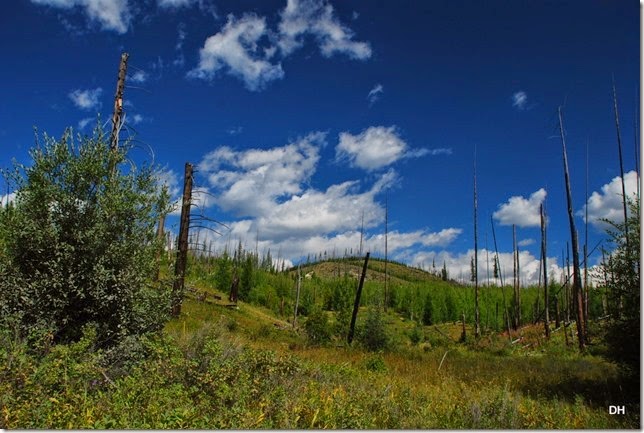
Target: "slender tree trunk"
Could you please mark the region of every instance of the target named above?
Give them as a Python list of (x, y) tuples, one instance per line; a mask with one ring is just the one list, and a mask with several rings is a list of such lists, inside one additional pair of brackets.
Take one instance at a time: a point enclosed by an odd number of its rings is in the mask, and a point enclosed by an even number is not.
[(577, 316), (577, 327), (579, 348), (582, 352), (585, 348), (586, 335), (585, 328), (585, 320), (584, 316), (580, 272), (578, 248), (577, 233), (575, 226), (568, 166), (567, 155), (561, 110), (559, 106), (559, 123), (562, 142), (563, 152), (564, 176), (566, 185), (568, 212), (571, 235), (571, 239), (573, 258), (573, 291), (576, 302)]
[(180, 222), (179, 242), (177, 256), (175, 264), (175, 277), (173, 285), (172, 298), (172, 316), (178, 317), (180, 313), (184, 294), (184, 283), (187, 260), (188, 241), (190, 220), (190, 212), (191, 200), (193, 177), (192, 178), (193, 166), (189, 163), (185, 163), (184, 185), (182, 207)]
[(299, 304), (301, 285), (301, 268), (299, 264), (298, 265), (297, 287), (296, 290), (296, 301), (294, 309), (293, 328), (295, 328), (297, 323), (298, 308)]
[(545, 319), (544, 321), (545, 333), (546, 338), (550, 338), (549, 315), (549, 297), (547, 275), (547, 252), (546, 229), (545, 212), (544, 214), (543, 203), (540, 206), (541, 238), (541, 243), (543, 276), (544, 288), (544, 297)]
[(114, 104), (112, 119), (112, 128), (110, 142), (110, 146), (111, 150), (116, 151), (118, 148), (119, 136), (119, 132), (122, 125), (123, 101), (123, 97), (127, 68), (127, 62), (129, 57), (129, 53), (122, 53), (120, 61)]
[(347, 339), (349, 344), (351, 344), (354, 337), (355, 325), (359, 308), (361, 295), (362, 290), (367, 269), (368, 262), (370, 254), (371, 253), (367, 252), (365, 258), (364, 262), (361, 276), (356, 294), (350, 327), (349, 333)]
[(387, 272), (388, 252), (388, 198), (386, 194), (385, 199), (385, 252), (384, 275), (384, 311), (387, 312), (388, 294), (388, 276)]
[(474, 332), (477, 339), (480, 337), (480, 324), (479, 301), (478, 269), (478, 245), (477, 222), (477, 196), (476, 173), (476, 150), (475, 148), (474, 163), (474, 201), (473, 205), (474, 213), (474, 266), (475, 300), (475, 309), (474, 314), (475, 324), (475, 328)]
[(490, 217), (492, 228), (493, 238), (495, 250), (495, 259), (500, 279), (502, 292), (503, 302), (503, 307), (506, 326), (509, 340), (512, 341), (511, 331), (510, 326), (510, 320), (507, 305), (504, 285), (503, 274), (500, 264), (500, 261), (498, 255), (498, 250), (493, 219), (491, 215)]
[(515, 330), (519, 328), (521, 320), (520, 317), (520, 303), (519, 270), (518, 249), (516, 237), (516, 226), (513, 224), (512, 228), (513, 232), (513, 277), (514, 299), (514, 319), (513, 326)]
[(629, 239), (627, 219), (627, 198), (625, 188), (625, 184), (622, 153), (621, 134), (619, 124), (619, 120), (615, 85), (613, 80), (613, 86), (614, 106), (615, 120), (616, 126), (618, 147), (618, 151), (620, 167), (620, 172), (622, 189), (623, 201), (624, 224), (625, 241), (627, 256), (627, 258), (630, 253), (629, 244)]

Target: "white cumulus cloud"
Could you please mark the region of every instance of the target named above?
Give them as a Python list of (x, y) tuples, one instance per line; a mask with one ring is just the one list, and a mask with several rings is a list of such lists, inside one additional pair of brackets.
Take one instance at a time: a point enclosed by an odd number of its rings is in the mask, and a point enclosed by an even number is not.
[[(607, 219), (616, 223), (624, 222), (622, 184), (621, 177), (617, 176), (611, 180), (611, 182), (602, 186), (600, 191), (596, 191), (592, 193), (588, 200), (588, 222), (598, 229), (605, 230), (611, 226), (602, 219)], [(630, 171), (624, 175), (626, 195), (632, 198), (636, 194), (638, 178), (636, 171)], [(581, 210), (576, 213), (584, 219), (586, 205)], [(626, 210), (630, 213), (630, 208)]]
[(102, 93), (102, 88), (99, 88), (93, 89), (89, 89), (85, 90), (77, 89), (69, 93), (68, 95), (76, 107), (87, 111), (99, 108), (101, 105), (100, 97)]
[(128, 0), (30, 0), (35, 4), (47, 6), (60, 9), (71, 10), (77, 7), (82, 9), (86, 16), (92, 21), (98, 22), (104, 30), (114, 31), (120, 34), (126, 33), (129, 27), (132, 16)]
[(508, 226), (513, 224), (519, 227), (540, 227), (540, 206), (546, 198), (547, 193), (545, 189), (541, 188), (530, 195), (528, 199), (521, 196), (514, 196), (509, 198), (508, 202), (499, 205), (498, 210), (493, 213), (493, 217), (502, 225)]
[(345, 54), (354, 59), (364, 60), (370, 57), (372, 53), (370, 43), (353, 41), (354, 32), (340, 21), (335, 15), (333, 6), (323, 0), (287, 0), (287, 5), (281, 13), (281, 20), (279, 24), (279, 47), (284, 55), (288, 55), (304, 44), (303, 38), (307, 35), (314, 36), (324, 57), (329, 57), (337, 53)]
[(243, 80), (247, 88), (252, 91), (262, 90), (266, 84), (274, 80), (280, 79), (285, 75), (281, 64), (273, 64), (268, 61), (263, 50), (259, 49), (258, 42), (267, 35), (265, 19), (252, 14), (246, 14), (237, 20), (233, 15), (228, 15), (228, 21), (220, 32), (208, 38), (200, 50), (200, 59), (199, 64), (196, 68), (189, 72), (189, 76), (205, 79), (212, 79), (218, 71), (222, 70)]
[(336, 156), (337, 160), (348, 160), (351, 165), (370, 171), (376, 170), (390, 165), (403, 158), (420, 157), (430, 152), (426, 149), (418, 149), (410, 150), (407, 144), (399, 135), (395, 126), (389, 127), (378, 126), (368, 128), (357, 135), (346, 132), (339, 133), (339, 142), (336, 148)]

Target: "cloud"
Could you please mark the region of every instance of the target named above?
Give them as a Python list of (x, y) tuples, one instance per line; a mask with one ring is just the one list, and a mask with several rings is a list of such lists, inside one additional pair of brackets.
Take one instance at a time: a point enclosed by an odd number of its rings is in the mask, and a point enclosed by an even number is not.
[(405, 141), (400, 138), (395, 126), (389, 127), (377, 126), (379, 127), (370, 127), (357, 135), (353, 135), (347, 132), (343, 132), (339, 134), (339, 142), (336, 148), (336, 160), (348, 160), (351, 165), (370, 171), (374, 171), (392, 164), (397, 161), (403, 158), (411, 158), (425, 155), (430, 152), (426, 149), (409, 150)]
[(376, 84), (369, 92), (367, 96), (367, 99), (369, 102), (370, 107), (372, 105), (379, 99), (381, 94), (383, 94), (383, 86), (380, 84)]
[(180, 184), (180, 179), (178, 175), (174, 170), (166, 168), (161, 168), (154, 171), (153, 175), (159, 187), (166, 186), (170, 195), (171, 199), (175, 198), (181, 193)]
[(352, 30), (341, 23), (334, 14), (334, 9), (328, 2), (321, 0), (287, 0), (287, 6), (280, 12), (281, 19), (279, 26), (279, 38), (278, 45), (283, 55), (288, 55), (303, 45), (303, 36), (309, 34), (315, 38), (323, 56), (330, 57), (336, 53), (343, 53), (354, 59), (364, 60), (371, 56), (372, 51), (369, 43), (352, 41), (354, 34)]
[(89, 20), (98, 22), (103, 30), (114, 31), (120, 34), (126, 33), (129, 27), (132, 16), (128, 2), (128, 0), (30, 0), (35, 4), (47, 6), (54, 8), (69, 10), (78, 7), (82, 9)]
[(139, 70), (129, 77), (132, 82), (137, 83), (142, 83), (146, 82), (148, 78), (148, 74), (145, 71)]
[(523, 247), (531, 245), (535, 243), (535, 240), (530, 238), (526, 239), (524, 239), (518, 242), (518, 246)]
[(127, 118), (129, 122), (133, 125), (136, 125), (149, 120), (149, 118), (143, 116), (143, 115), (136, 113), (138, 114), (133, 114), (132, 116)]
[[(272, 255), (292, 262), (309, 253), (314, 254), (326, 251), (330, 255), (342, 256), (345, 250), (357, 252), (360, 244), (360, 229), (364, 222), (363, 250), (382, 255), (384, 251), (384, 237), (381, 230), (384, 219), (384, 205), (377, 200), (382, 193), (397, 183), (399, 178), (395, 170), (391, 169), (374, 176), (371, 181), (349, 180), (322, 188), (315, 188), (309, 184), (320, 162), (320, 149), (326, 145), (324, 133), (314, 132), (285, 145), (271, 148), (238, 150), (226, 146), (218, 147), (203, 157), (196, 170), (207, 178), (207, 184), (197, 193), (194, 201), (204, 207), (215, 206), (239, 218), (235, 221), (226, 221), (228, 228), (222, 237), (204, 234), (220, 252), (231, 238), (235, 244), (240, 240), (246, 249), (254, 249), (256, 241), (259, 254), (270, 249)], [(458, 228), (447, 228), (438, 231), (416, 230), (410, 232), (390, 231), (388, 240), (389, 252), (410, 255), (410, 248), (447, 246), (463, 232)]]
[(527, 94), (523, 91), (518, 91), (512, 95), (513, 107), (515, 107), (519, 110), (525, 110), (527, 107)]
[(241, 126), (238, 126), (227, 129), (227, 133), (230, 135), (238, 135), (242, 133), (243, 131), (243, 127)]
[(547, 194), (545, 189), (541, 188), (530, 195), (528, 199), (521, 196), (514, 196), (509, 198), (508, 202), (499, 205), (499, 209), (493, 213), (493, 217), (502, 225), (506, 226), (515, 224), (520, 227), (540, 227), (540, 212), (539, 208), (545, 199)]
[(217, 72), (223, 69), (229, 74), (237, 77), (244, 81), (247, 88), (252, 91), (258, 91), (262, 89), (271, 81), (281, 79), (284, 75), (281, 64), (273, 64), (269, 62), (258, 47), (258, 42), (267, 35), (265, 19), (252, 14), (246, 14), (237, 20), (233, 15), (229, 15), (227, 23), (220, 32), (208, 38), (201, 49), (199, 65), (188, 74), (189, 76), (208, 80), (213, 78)]
[(87, 117), (89, 118), (84, 118), (79, 121), (78, 124), (78, 128), (81, 130), (85, 129), (86, 126), (95, 119), (91, 117)]
[(101, 105), (100, 97), (102, 93), (102, 88), (98, 87), (99, 88), (93, 89), (83, 90), (77, 89), (69, 93), (68, 96), (72, 101), (77, 108), (88, 111), (99, 108)]
[[(596, 191), (592, 193), (588, 200), (588, 222), (601, 231), (612, 227), (601, 219), (607, 219), (616, 223), (622, 223), (624, 220), (621, 176), (617, 176), (611, 180), (611, 182), (602, 186), (600, 191)], [(636, 171), (630, 171), (624, 175), (626, 195), (631, 198), (636, 194), (638, 178)], [(585, 219), (585, 211), (586, 205), (582, 209), (575, 214)], [(627, 209), (629, 213), (631, 209)]]
[(452, 148), (437, 148), (433, 149), (427, 149), (426, 153), (432, 156), (439, 155), (451, 155), (452, 153)]
[(0, 206), (5, 206), (9, 204), (14, 202), (16, 198), (16, 193), (14, 192), (15, 193), (11, 193), (0, 196)]
[(207, 154), (199, 164), (199, 170), (208, 174), (209, 183), (219, 190), (217, 204), (227, 211), (231, 211), (240, 216), (256, 216), (266, 213), (274, 206), (277, 199), (291, 196), (302, 192), (302, 185), (314, 172), (319, 159), (319, 148), (324, 139), (324, 133), (311, 133), (303, 138), (287, 145), (270, 149), (251, 149), (244, 151), (237, 151), (225, 146), (219, 148)]
[(199, 0), (157, 0), (157, 5), (162, 8), (175, 9), (185, 7), (190, 7), (198, 3)]
[[(471, 261), (474, 256), (474, 250), (470, 249), (465, 252), (456, 254), (446, 251), (420, 251), (409, 260), (414, 265), (431, 271), (432, 260), (435, 264), (436, 270), (440, 271), (445, 263), (450, 278), (466, 284), (471, 284)], [(540, 272), (540, 259), (534, 256), (528, 250), (520, 250), (519, 254), (520, 270), (520, 279), (522, 286), (538, 284)], [(500, 279), (495, 279), (493, 273), (493, 262), (496, 252), (478, 249), (478, 265), (479, 285), (493, 284), (500, 285)], [(504, 284), (512, 284), (513, 272), (513, 252), (499, 252), (499, 261)], [(557, 263), (557, 257), (547, 257), (548, 278), (555, 278), (558, 282), (562, 274), (562, 269)], [(489, 267), (489, 280), (487, 273)]]

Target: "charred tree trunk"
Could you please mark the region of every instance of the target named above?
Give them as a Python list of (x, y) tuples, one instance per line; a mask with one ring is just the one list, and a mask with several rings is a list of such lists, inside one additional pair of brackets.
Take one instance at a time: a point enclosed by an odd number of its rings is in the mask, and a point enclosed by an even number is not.
[(347, 339), (348, 343), (351, 344), (354, 338), (355, 326), (356, 321), (360, 303), (361, 294), (367, 269), (368, 262), (370, 254), (368, 251), (366, 254), (361, 276), (357, 290), (354, 305), (350, 327), (349, 333)]
[(510, 326), (510, 320), (507, 305), (504, 285), (503, 274), (498, 256), (498, 250), (493, 219), (492, 215), (490, 218), (492, 227), (493, 238), (495, 250), (495, 260), (500, 279), (501, 286), (502, 292), (503, 304), (504, 316), (509, 340), (512, 341), (511, 331)]
[(184, 287), (185, 273), (187, 261), (188, 241), (190, 218), (190, 212), (191, 200), (193, 177), (192, 178), (193, 166), (189, 163), (185, 163), (184, 185), (182, 207), (180, 222), (179, 242), (177, 256), (175, 264), (175, 275), (172, 293), (172, 308), (171, 313), (173, 317), (178, 317), (180, 313), (184, 294)]
[(580, 274), (577, 233), (575, 226), (568, 166), (567, 155), (561, 110), (559, 106), (559, 123), (562, 142), (563, 152), (564, 175), (567, 195), (567, 205), (571, 235), (571, 239), (573, 258), (573, 293), (575, 300), (575, 305), (577, 312), (577, 327), (579, 348), (582, 352), (585, 348), (586, 334)]
[(550, 338), (549, 315), (549, 298), (547, 274), (547, 252), (546, 231), (545, 212), (544, 214), (543, 204), (541, 204), (540, 207), (541, 241), (543, 278), (544, 286), (544, 297), (545, 321), (544, 319), (545, 334), (546, 338)]
[(478, 270), (478, 246), (477, 223), (477, 195), (476, 172), (476, 150), (475, 148), (474, 163), (474, 197), (473, 201), (474, 217), (474, 273), (475, 295), (475, 304), (474, 319), (475, 323), (474, 333), (477, 340), (480, 336), (480, 323), (479, 300)]
[(296, 300), (294, 310), (294, 314), (293, 325), (294, 329), (296, 327), (298, 311), (299, 302), (301, 285), (301, 268), (299, 264), (298, 266), (297, 286), (296, 293)]

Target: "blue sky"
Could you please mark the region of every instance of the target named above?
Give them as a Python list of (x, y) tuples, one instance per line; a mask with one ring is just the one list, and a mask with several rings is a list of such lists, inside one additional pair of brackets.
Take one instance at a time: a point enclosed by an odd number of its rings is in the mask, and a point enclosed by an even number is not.
[[(189, 0), (20, 0), (6, 3), (0, 22), (5, 67), (0, 69), (3, 97), (0, 103), (0, 167), (8, 167), (13, 159), (24, 162), (33, 143), (32, 127), (59, 137), (66, 126), (89, 135), (99, 113), (104, 123), (110, 118), (120, 53), (130, 53), (125, 94), (126, 130), (151, 149), (161, 177), (179, 200), (185, 161), (198, 166), (197, 181), (205, 214), (229, 224), (222, 237), (211, 238), (217, 249), (240, 240), (252, 249), (259, 238), (259, 248), (292, 263), (309, 254), (357, 249), (363, 212), (367, 248), (377, 255), (384, 254), (384, 201), (389, 198), (389, 257), (413, 264), (440, 267), (445, 260), (452, 276), (468, 278), (473, 246), (473, 169), (475, 148), (478, 189), (479, 247), (493, 249), (490, 219), (494, 217), (503, 270), (512, 273), (512, 223), (517, 225), (524, 282), (537, 279), (539, 248), (538, 205), (544, 201), (549, 215), (548, 254), (551, 270), (557, 273), (569, 235), (556, 107), (563, 106), (576, 223), (583, 243), (586, 166), (586, 147), (589, 155), (589, 248), (606, 238), (597, 217), (621, 217), (619, 170), (610, 81), (615, 77), (627, 174), (635, 169), (635, 124), (639, 103), (639, 4), (632, 1), (545, 2), (405, 1), (386, 2), (303, 0), (257, 1)], [(138, 161), (151, 160), (143, 144), (131, 154)], [(628, 190), (635, 190), (635, 172), (626, 175)], [(480, 251), (480, 275), (485, 277), (486, 253)], [(176, 214), (168, 220), (168, 229), (178, 231)], [(589, 261), (594, 265), (602, 256), (596, 251)]]

